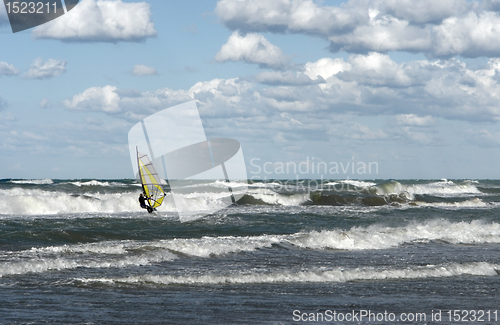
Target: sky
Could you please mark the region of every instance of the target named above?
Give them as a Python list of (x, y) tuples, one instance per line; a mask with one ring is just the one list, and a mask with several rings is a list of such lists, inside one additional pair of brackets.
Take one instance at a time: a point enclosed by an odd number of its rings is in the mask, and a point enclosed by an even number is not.
[[(207, 137), (225, 137), (238, 140), (244, 153), (249, 178), (399, 179), (500, 179), (500, 83), (500, 1), (430, 0), (376, 0), (322, 1), (292, 0), (148, 1), (82, 0), (72, 11), (50, 22), (22, 32), (12, 33), (4, 7), (0, 7), (0, 178), (53, 179), (83, 178), (100, 179), (134, 178), (126, 137), (131, 127), (142, 119), (165, 108), (196, 99)], [(318, 163), (328, 167), (317, 174)]]

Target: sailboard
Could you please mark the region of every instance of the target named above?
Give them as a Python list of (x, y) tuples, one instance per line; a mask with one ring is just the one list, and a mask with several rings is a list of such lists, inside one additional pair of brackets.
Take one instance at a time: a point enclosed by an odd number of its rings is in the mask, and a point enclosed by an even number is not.
[(138, 174), (142, 187), (143, 191), (146, 195), (146, 199), (151, 209), (147, 209), (150, 213), (162, 204), (166, 194), (163, 188), (159, 177), (152, 163), (146, 154), (140, 153), (136, 147), (138, 166)]

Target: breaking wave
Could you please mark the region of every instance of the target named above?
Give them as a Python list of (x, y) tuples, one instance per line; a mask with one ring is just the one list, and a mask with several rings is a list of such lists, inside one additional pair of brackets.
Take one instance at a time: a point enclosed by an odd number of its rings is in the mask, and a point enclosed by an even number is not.
[(433, 241), (445, 242), (457, 245), (461, 244), (474, 245), (489, 243), (500, 243), (500, 224), (478, 221), (464, 222), (452, 222), (445, 220), (435, 220), (422, 223), (413, 223), (403, 227), (387, 227), (376, 225), (365, 227), (354, 227), (348, 230), (331, 230), (302, 232), (284, 235), (230, 236), (191, 238), (180, 238), (164, 240), (144, 241), (131, 240), (42, 247), (19, 251), (1, 251), (0, 259), (4, 261), (0, 265), (0, 276), (45, 272), (79, 268), (122, 268), (132, 266), (150, 265), (188, 256), (205, 258), (271, 248), (277, 245), (286, 249), (313, 250), (349, 250), (347, 251), (390, 249), (413, 243), (427, 243)]
[(477, 187), (470, 182), (466, 182), (461, 184), (457, 184), (452, 181), (444, 180), (440, 180), (442, 181), (425, 184), (414, 184), (404, 185), (397, 181), (393, 181), (372, 187), (373, 192), (378, 195), (403, 194), (407, 194), (410, 199), (413, 199), (415, 195), (429, 195), (447, 197), (461, 195), (477, 195), (482, 193)]
[(48, 184), (52, 184), (55, 182), (51, 179), (33, 179), (29, 180), (11, 180), (8, 182), (15, 184), (24, 184), (41, 185)]
[(213, 274), (180, 276), (162, 275), (138, 275), (119, 278), (75, 278), (74, 282), (86, 284), (97, 283), (112, 285), (170, 285), (187, 284), (191, 285), (224, 284), (245, 284), (268, 283), (326, 283), (362, 281), (433, 278), (452, 277), (467, 275), (478, 276), (497, 276), (500, 269), (499, 265), (482, 262), (460, 264), (454, 263), (439, 265), (418, 266), (400, 269), (394, 268), (372, 268), (368, 267), (352, 269), (344, 269), (340, 268), (328, 270), (322, 269), (316, 269), (298, 272), (290, 271), (266, 272), (267, 273), (250, 272), (231, 274)]
[[(116, 257), (107, 252), (105, 258), (92, 258), (87, 255), (79, 256), (60, 256), (54, 257), (29, 254), (25, 253), (21, 255), (32, 255), (32, 258), (19, 261), (6, 262), (0, 263), (0, 277), (12, 275), (19, 275), (33, 273), (40, 273), (54, 271), (69, 270), (79, 268), (122, 268), (130, 266), (141, 266), (173, 260), (176, 256), (165, 250), (161, 251), (157, 251), (139, 255), (128, 255)], [(102, 253), (102, 251), (97, 252)]]
[(299, 193), (291, 194), (287, 195), (278, 193), (270, 189), (264, 188), (260, 188), (258, 189), (250, 189), (246, 194), (254, 199), (262, 201), (264, 203), (272, 205), (283, 205), (285, 206), (300, 205), (310, 200), (310, 193)]
[(92, 181), (80, 182), (82, 181), (71, 182), (69, 183), (78, 187), (87, 186), (103, 186), (108, 187), (113, 185), (114, 186), (120, 185), (116, 183), (111, 184), (108, 182), (103, 182), (95, 180), (90, 180)]
[[(220, 190), (230, 186), (240, 205), (306, 206), (313, 205), (334, 206), (355, 205), (375, 207), (388, 206), (451, 208), (486, 208), (498, 206), (494, 201), (481, 199), (488, 195), (479, 190), (480, 183), (470, 181), (456, 182), (445, 180), (434, 182), (406, 184), (395, 181), (378, 184), (374, 182), (354, 180), (342, 180), (335, 182), (321, 182), (314, 180), (302, 180), (284, 184), (277, 181), (266, 183), (212, 181), (205, 184), (188, 183), (184, 186), (187, 190), (184, 194), (177, 192), (176, 202), (168, 195), (159, 212), (169, 213), (177, 211), (175, 205), (194, 215), (222, 209), (231, 204), (229, 193)], [(73, 181), (57, 181), (47, 180), (9, 180), (4, 183), (9, 185), (0, 187), (0, 215), (52, 215), (68, 213), (117, 213), (142, 211), (139, 206), (137, 200), (140, 185), (129, 180), (119, 181), (101, 181), (97, 180)]]
[(342, 180), (338, 182), (340, 183), (350, 185), (351, 185), (358, 188), (369, 188), (376, 185), (376, 183), (372, 182), (363, 181), (355, 180)]
[(137, 203), (136, 193), (90, 193), (78, 194), (55, 191), (50, 191), (38, 189), (13, 188), (13, 189), (0, 190), (0, 215), (47, 215), (67, 213), (93, 213), (97, 212), (114, 213), (130, 211), (140, 211)]
[(366, 228), (356, 227), (349, 230), (333, 230), (315, 231), (308, 233), (292, 235), (288, 240), (293, 245), (304, 248), (319, 249), (356, 250), (385, 249), (397, 247), (406, 244), (436, 241), (446, 242), (454, 244), (469, 244), (500, 243), (500, 224), (496, 223), (486, 223), (481, 221), (461, 222), (453, 223), (448, 220), (434, 220), (423, 223), (413, 223), (403, 227), (383, 227), (379, 225), (374, 225)]
[(473, 198), (473, 199), (457, 202), (436, 202), (430, 203), (418, 201), (414, 201), (414, 205), (418, 206), (427, 207), (451, 208), (461, 208), (468, 207), (473, 208), (490, 207), (494, 204), (485, 202), (484, 201), (478, 198)]

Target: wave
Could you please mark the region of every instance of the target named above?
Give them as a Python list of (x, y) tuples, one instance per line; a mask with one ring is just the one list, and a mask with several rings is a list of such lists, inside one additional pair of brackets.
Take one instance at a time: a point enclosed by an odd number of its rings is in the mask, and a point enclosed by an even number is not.
[[(394, 181), (376, 185), (372, 182), (352, 180), (346, 180), (322, 184), (315, 180), (280, 184), (277, 180), (269, 183), (254, 183), (213, 181), (203, 185), (186, 183), (186, 187), (197, 187), (192, 189), (187, 189), (184, 194), (177, 191), (180, 199), (175, 201), (183, 210), (190, 213), (204, 215), (208, 211), (217, 211), (228, 206), (229, 195), (225, 191), (222, 195), (220, 189), (231, 186), (236, 197), (241, 197), (237, 203), (241, 205), (308, 206), (312, 205), (325, 206), (338, 206), (351, 205), (377, 207), (379, 206), (457, 208), (476, 208), (495, 207), (499, 204), (486, 202), (477, 197), (472, 199), (469, 197), (487, 195), (478, 190), (478, 183), (468, 182), (455, 183), (447, 180), (420, 184), (404, 184)], [(0, 188), (0, 215), (51, 215), (67, 213), (118, 213), (143, 211), (139, 207), (137, 199), (140, 184), (128, 182), (91, 180), (87, 181), (68, 181), (64, 182), (49, 180), (10, 180), (6, 183), (21, 182), (13, 187), (9, 185)], [(175, 212), (176, 208), (172, 198), (169, 195), (158, 212)], [(335, 183), (342, 184), (342, 188), (327, 188)], [(442, 202), (436, 202), (436, 197), (443, 197)], [(450, 198), (458, 197), (456, 202), (450, 202)]]
[[(95, 180), (90, 180), (92, 181), (80, 182), (82, 181), (71, 182), (69, 183), (78, 187), (85, 186), (103, 186), (107, 187), (112, 186), (109, 182), (103, 182)], [(112, 184), (116, 186), (118, 184)]]
[(378, 185), (372, 188), (372, 192), (380, 196), (394, 194), (398, 195), (402, 194), (406, 194), (409, 198), (413, 200), (415, 195), (429, 195), (447, 197), (461, 195), (477, 195), (482, 193), (477, 187), (470, 182), (466, 182), (461, 184), (457, 184), (452, 181), (444, 180), (440, 180), (442, 181), (425, 184), (414, 184), (404, 185), (397, 181), (393, 181)]
[(115, 213), (137, 211), (141, 211), (137, 199), (138, 195), (134, 192), (110, 193), (85, 193), (79, 194), (56, 191), (50, 191), (38, 189), (14, 188), (0, 191), (0, 215), (51, 215), (73, 213)]
[(417, 243), (421, 244), (433, 241), (455, 244), (480, 245), (486, 243), (500, 243), (500, 224), (477, 221), (465, 222), (452, 222), (444, 220), (436, 220), (423, 223), (410, 224), (403, 227), (385, 227), (378, 225), (363, 228), (355, 227), (348, 230), (334, 230), (314, 231), (283, 235), (233, 236), (191, 238), (145, 241), (131, 240), (42, 247), (19, 251), (1, 251), (0, 276), (48, 272), (82, 267), (87, 268), (121, 268), (154, 264), (189, 256), (205, 258), (249, 252), (281, 246), (286, 249), (313, 250), (375, 250), (396, 248), (404, 245)]
[(379, 185), (373, 182), (353, 180), (343, 180), (321, 184), (313, 180), (308, 183), (298, 183), (290, 185), (278, 184), (256, 188), (251, 184), (241, 203), (246, 204), (291, 205), (330, 205), (334, 206), (347, 205), (382, 206), (408, 204), (415, 206), (456, 207), (485, 207), (490, 205), (477, 198), (464, 201), (435, 203), (433, 199), (428, 200), (432, 202), (425, 202), (420, 198), (416, 201), (416, 195), (426, 195), (445, 198), (456, 197), (458, 198), (483, 195), (473, 182), (464, 182), (459, 184), (446, 180), (424, 184), (410, 184), (406, 185), (396, 181), (387, 182)]
[(467, 200), (459, 202), (435, 202), (431, 203), (418, 201), (413, 202), (412, 204), (416, 206), (428, 207), (449, 208), (465, 208), (463, 207), (476, 208), (496, 206), (496, 204), (484, 202), (484, 201), (478, 198), (474, 198), (474, 199)]
[(491, 243), (500, 243), (500, 223), (486, 223), (481, 221), (461, 222), (451, 222), (447, 220), (433, 220), (422, 223), (414, 223), (401, 227), (386, 227), (379, 225), (375, 225), (367, 227), (355, 227), (348, 230), (339, 229), (318, 231), (302, 232), (285, 235), (268, 235), (237, 237), (232, 236), (214, 237), (205, 237), (197, 239), (183, 239), (165, 240), (147, 244), (153, 247), (167, 249), (172, 252), (184, 255), (191, 255), (201, 257), (207, 257), (234, 253), (247, 252), (279, 245), (301, 249), (330, 250), (346, 250), (350, 251), (365, 250), (376, 250), (396, 248), (407, 244), (435, 242), (444, 242), (457, 245), (464, 244), (469, 245)]
[(86, 256), (74, 258), (63, 257), (47, 258), (34, 257), (28, 260), (9, 262), (2, 262), (0, 265), (0, 277), (33, 273), (42, 273), (50, 271), (54, 271), (69, 270), (79, 268), (122, 268), (132, 266), (142, 266), (176, 259), (176, 256), (167, 251), (157, 251), (146, 254), (129, 256), (119, 256), (118, 258), (108, 255), (102, 259), (93, 259)]
[(282, 235), (234, 236), (205, 237), (187, 239), (183, 238), (145, 242), (141, 241), (133, 241), (109, 242), (36, 248), (24, 252), (28, 254), (70, 254), (91, 253), (124, 254), (130, 251), (158, 249), (165, 249), (176, 254), (206, 257), (222, 255), (232, 253), (248, 252), (277, 245), (291, 246), (299, 249), (356, 250), (376, 250), (400, 247), (406, 244), (419, 243), (425, 243), (433, 241), (454, 244), (465, 244), (469, 245), (491, 243), (500, 243), (500, 223), (486, 223), (478, 220), (472, 221), (451, 222), (447, 220), (440, 219), (418, 223), (413, 223), (400, 227), (386, 227), (379, 225), (374, 225), (367, 227), (354, 227), (348, 230), (336, 229), (332, 230), (314, 231)]
[(454, 223), (446, 220), (433, 220), (422, 223), (414, 223), (401, 227), (385, 227), (378, 225), (367, 227), (355, 227), (348, 230), (330, 230), (303, 232), (287, 235), (266, 235), (246, 237), (204, 237), (200, 239), (181, 239), (161, 242), (156, 244), (166, 248), (173, 252), (178, 252), (183, 254), (209, 257), (207, 256), (225, 254), (230, 252), (234, 253), (272, 247), (274, 245), (292, 246), (301, 249), (358, 250), (375, 250), (399, 247), (406, 244), (419, 243), (434, 241), (445, 242), (453, 244), (469, 244), (500, 243), (500, 223), (486, 223), (481, 221), (461, 222)]
[(440, 219), (441, 220), (434, 220), (423, 223), (413, 223), (403, 227), (383, 227), (379, 225), (374, 225), (366, 228), (356, 227), (346, 231), (340, 230), (326, 230), (294, 235), (289, 240), (291, 244), (299, 247), (313, 249), (359, 250), (384, 249), (394, 248), (406, 244), (427, 242), (434, 241), (447, 242), (453, 244), (471, 244), (500, 243), (500, 224), (496, 223), (486, 223), (481, 221), (461, 222), (453, 223), (449, 221)]
[(249, 189), (246, 194), (257, 200), (259, 200), (267, 204), (274, 205), (293, 206), (300, 205), (306, 202), (310, 201), (310, 193), (303, 193), (291, 194), (287, 195), (278, 193), (270, 189), (266, 188), (259, 188), (257, 189)]
[[(83, 193), (73, 193), (62, 191), (52, 191), (37, 189), (17, 188), (0, 190), (0, 215), (52, 215), (86, 213), (109, 213), (142, 212), (138, 202), (138, 191), (132, 191), (112, 193), (93, 192)], [(186, 199), (189, 205), (190, 210), (195, 212), (214, 211), (214, 207), (226, 208), (227, 204), (222, 200), (230, 195), (228, 193), (223, 195), (219, 193), (201, 193), (179, 194), (180, 197)], [(159, 209), (159, 213), (166, 212), (175, 212), (176, 208), (171, 195), (168, 193), (164, 203)]]
[(376, 185), (376, 183), (372, 182), (363, 181), (355, 180), (341, 180), (340, 183), (351, 185), (360, 188), (368, 188), (372, 187)]
[(29, 180), (11, 180), (8, 182), (15, 184), (23, 184), (42, 185), (52, 184), (55, 182), (51, 179), (31, 179)]
[(248, 183), (245, 181), (231, 181), (229, 182), (225, 181), (217, 180), (207, 185), (216, 188), (221, 188), (225, 189), (229, 186), (230, 187), (234, 190), (241, 189), (245, 189), (248, 187)]
[(180, 276), (164, 275), (138, 275), (125, 277), (107, 278), (75, 278), (74, 282), (86, 284), (98, 283), (110, 285), (177, 285), (181, 284), (200, 285), (240, 284), (285, 283), (337, 283), (359, 281), (395, 280), (404, 279), (421, 279), (465, 276), (469, 275), (476, 276), (497, 276), (500, 269), (499, 265), (485, 262), (462, 263), (454, 263), (438, 265), (418, 266), (400, 269), (392, 268), (374, 268), (370, 267), (351, 269), (338, 268), (329, 270), (317, 269), (297, 272), (291, 271), (265, 272), (242, 272), (234, 274), (213, 274)]
[(95, 243), (42, 247), (19, 251), (4, 251), (0, 253), (0, 257), (3, 261), (0, 265), (0, 277), (11, 275), (19, 275), (31, 273), (40, 273), (73, 269), (78, 268), (123, 268), (133, 266), (142, 266), (174, 260), (185, 255), (201, 257), (208, 257), (246, 251), (253, 251), (259, 248), (270, 247), (276, 239), (269, 239), (264, 237), (260, 238), (238, 237), (206, 237), (198, 239), (180, 239), (149, 241), (111, 241)]
[(251, 180), (248, 184), (249, 187), (254, 188), (259, 188), (261, 187), (274, 189), (272, 188), (279, 188), (283, 187), (283, 184), (278, 182), (267, 182), (263, 183), (259, 182), (251, 182)]
[(115, 181), (105, 181), (92, 180), (88, 181), (78, 181), (66, 182), (66, 184), (70, 184), (79, 187), (117, 187), (136, 186), (141, 186), (141, 184), (137, 183), (126, 183)]

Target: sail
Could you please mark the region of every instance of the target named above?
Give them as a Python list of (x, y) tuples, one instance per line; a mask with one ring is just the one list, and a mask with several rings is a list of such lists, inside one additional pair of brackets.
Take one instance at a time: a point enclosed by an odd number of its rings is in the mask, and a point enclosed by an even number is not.
[(162, 203), (166, 194), (162, 188), (160, 179), (153, 165), (146, 154), (141, 153), (137, 152), (138, 165), (139, 169), (139, 178), (142, 185), (143, 190), (146, 195), (149, 205), (153, 208), (159, 207)]

